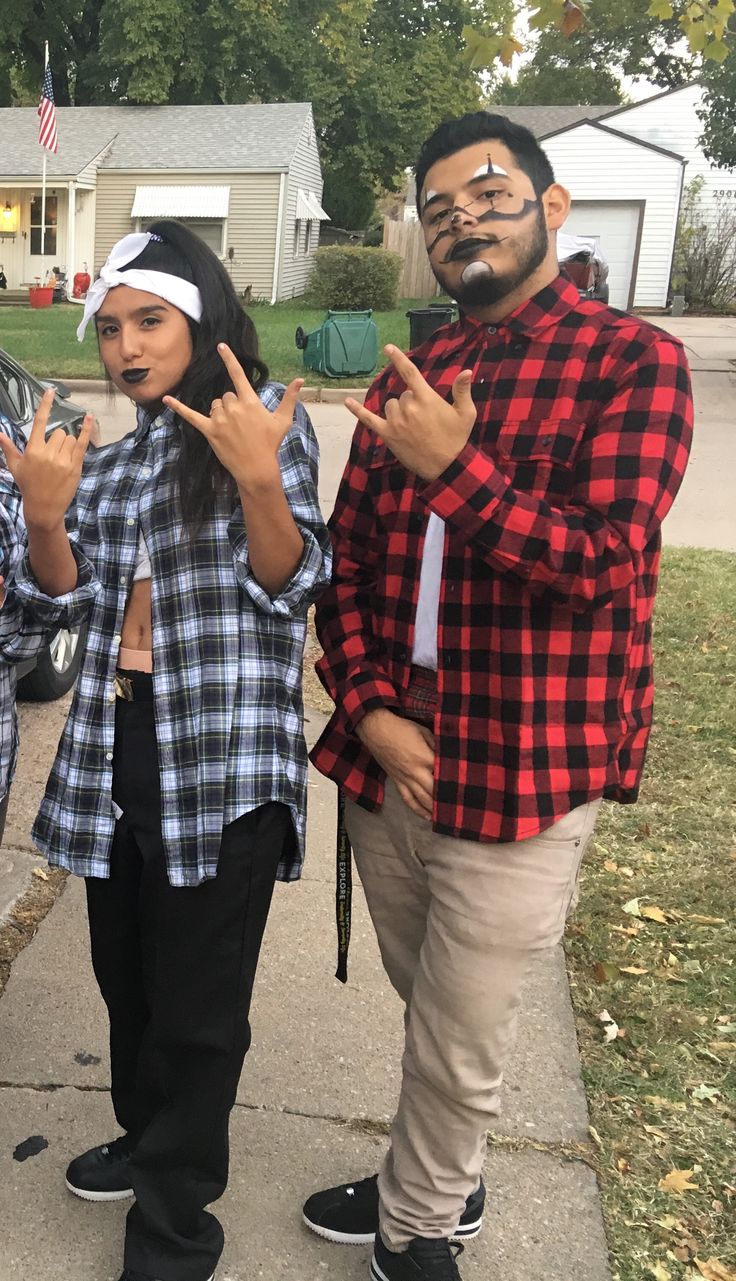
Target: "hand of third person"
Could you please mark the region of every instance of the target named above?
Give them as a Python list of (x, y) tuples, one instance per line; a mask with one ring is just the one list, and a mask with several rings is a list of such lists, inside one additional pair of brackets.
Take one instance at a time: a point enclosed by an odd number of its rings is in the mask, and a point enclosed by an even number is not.
[(432, 815), (434, 780), (435, 740), (430, 730), (387, 709), (376, 709), (367, 714), (357, 727), (357, 734), (363, 744), (392, 780), (407, 806), (420, 817), (431, 820)]
[(380, 436), (397, 459), (410, 471), (427, 481), (436, 480), (455, 459), (467, 443), (476, 419), (476, 409), (471, 395), (472, 371), (463, 369), (452, 386), (452, 403), (447, 401), (432, 389), (414, 364), (399, 348), (389, 345), (384, 349), (407, 387), (399, 398), (388, 399), (385, 406), (385, 419), (371, 412), (352, 398), (345, 399), (346, 407), (366, 426)]
[(37, 409), (26, 449), (22, 453), (8, 437), (0, 433), (0, 449), (4, 453), (7, 466), (22, 496), (24, 519), (29, 530), (34, 529), (48, 533), (63, 527), (65, 515), (76, 493), (80, 481), (84, 457), (89, 443), (94, 421), (91, 415), (86, 415), (79, 436), (75, 437), (58, 428), (46, 439), (46, 429), (55, 394), (52, 388), (44, 393)]

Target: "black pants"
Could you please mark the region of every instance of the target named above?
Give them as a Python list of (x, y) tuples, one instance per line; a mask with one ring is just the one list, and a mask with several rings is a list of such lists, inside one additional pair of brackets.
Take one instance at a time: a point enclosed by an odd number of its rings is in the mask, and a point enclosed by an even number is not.
[(86, 879), (93, 967), (109, 1013), (113, 1104), (117, 1120), (133, 1141), (131, 1184), (137, 1198), (127, 1218), (125, 1266), (164, 1281), (207, 1281), (223, 1249), (223, 1231), (217, 1219), (204, 1208), (222, 1195), (228, 1181), (228, 1122), (250, 1036), (248, 1017), (254, 977), (280, 856), (290, 825), (289, 808), (274, 802), (240, 818), (224, 830), (216, 877), (195, 887), (174, 888), (168, 882), (160, 831), (160, 789), (152, 702), (117, 702), (112, 795), (124, 812), (115, 829), (110, 879)]

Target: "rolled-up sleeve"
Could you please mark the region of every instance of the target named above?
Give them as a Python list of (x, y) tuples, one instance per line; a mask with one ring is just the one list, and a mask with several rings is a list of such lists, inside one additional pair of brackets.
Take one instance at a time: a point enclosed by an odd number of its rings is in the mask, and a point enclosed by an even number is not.
[(72, 591), (52, 598), (41, 591), (32, 573), (27, 548), (23, 548), (23, 554), (13, 576), (13, 592), (25, 615), (47, 631), (60, 627), (76, 628), (86, 621), (93, 601), (102, 589), (92, 562), (86, 557), (74, 540), (70, 536), (70, 546), (79, 570), (77, 584)]

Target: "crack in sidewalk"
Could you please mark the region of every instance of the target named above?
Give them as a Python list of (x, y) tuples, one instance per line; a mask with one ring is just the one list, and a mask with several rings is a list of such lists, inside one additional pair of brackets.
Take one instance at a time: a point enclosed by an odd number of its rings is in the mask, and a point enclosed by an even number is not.
[[(486, 1138), (489, 1151), (496, 1150), (512, 1153), (534, 1151), (555, 1159), (584, 1164), (595, 1173), (600, 1173), (596, 1156), (596, 1147), (592, 1134), (590, 1142), (565, 1140), (546, 1140), (487, 1132)], [(326, 1122), (368, 1137), (385, 1138), (390, 1135), (390, 1123), (366, 1118), (353, 1118), (332, 1114), (315, 1113), (293, 1108), (236, 1102), (235, 1109), (266, 1114), (288, 1116), (302, 1119)], [(19, 1082), (0, 1080), (0, 1090), (25, 1090), (41, 1093), (51, 1093), (67, 1089), (85, 1093), (109, 1094), (109, 1086), (105, 1085), (51, 1082), (47, 1083)]]

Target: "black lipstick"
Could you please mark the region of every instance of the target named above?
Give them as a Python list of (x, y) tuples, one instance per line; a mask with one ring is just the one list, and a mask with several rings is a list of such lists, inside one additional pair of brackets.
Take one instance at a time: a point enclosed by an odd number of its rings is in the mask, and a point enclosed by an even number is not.
[(121, 376), (126, 383), (131, 384), (138, 384), (144, 380), (150, 372), (148, 368), (136, 368), (123, 371)]

